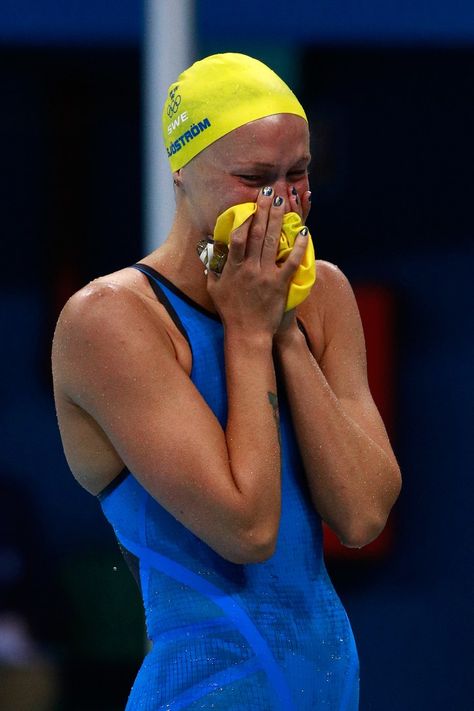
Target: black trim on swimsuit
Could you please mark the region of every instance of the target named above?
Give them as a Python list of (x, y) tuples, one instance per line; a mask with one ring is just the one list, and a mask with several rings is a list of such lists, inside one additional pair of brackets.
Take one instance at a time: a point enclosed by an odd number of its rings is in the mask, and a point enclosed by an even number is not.
[[(208, 317), (216, 321), (221, 322), (219, 315), (210, 311), (196, 302), (183, 292), (165, 277), (148, 265), (141, 263), (137, 263), (131, 266), (152, 278), (153, 281), (149, 281), (159, 300), (162, 300), (155, 289), (156, 283), (155, 279), (162, 283), (176, 295), (197, 310)], [(167, 303), (163, 303), (164, 307), (168, 304), (171, 305), (166, 297), (160, 289)]]
[(129, 474), (129, 471), (125, 466), (118, 475), (103, 489), (96, 495), (97, 499), (101, 501), (112, 492), (115, 488), (119, 486)]
[(188, 335), (176, 311), (164, 292), (156, 281), (158, 273), (152, 274), (152, 272), (156, 271), (147, 265), (135, 264), (131, 266), (145, 275), (158, 300), (164, 307), (181, 333), (186, 339), (191, 348), (191, 344)]
[(303, 334), (305, 338), (307, 346), (311, 352), (310, 340), (304, 324), (297, 318), (297, 324), (299, 329)]
[(140, 592), (142, 592), (141, 582), (140, 575), (140, 563), (139, 558), (126, 549), (120, 542), (117, 538), (118, 545), (122, 555), (137, 584), (139, 588)]

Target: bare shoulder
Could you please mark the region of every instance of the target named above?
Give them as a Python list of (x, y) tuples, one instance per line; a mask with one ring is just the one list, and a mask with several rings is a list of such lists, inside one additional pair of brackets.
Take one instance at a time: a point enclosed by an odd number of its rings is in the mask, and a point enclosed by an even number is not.
[[(124, 323), (124, 319), (114, 319), (113, 316), (120, 313), (125, 316), (138, 312), (145, 313), (146, 309), (146, 301), (142, 290), (137, 287), (137, 280), (135, 276), (130, 277), (122, 271), (95, 279), (70, 297), (63, 308), (59, 317), (55, 335), (55, 339), (65, 331), (74, 331), (78, 328), (85, 329), (93, 327), (96, 322), (102, 322), (102, 326), (113, 326), (119, 329)], [(104, 324), (104, 314), (108, 316)]]
[(178, 359), (183, 340), (166, 311), (148, 291), (142, 274), (133, 270), (123, 270), (94, 280), (73, 295), (66, 303), (59, 317), (54, 335), (52, 354), (54, 379), (59, 382), (68, 374), (78, 373), (77, 364), (78, 359), (84, 366), (88, 362), (93, 368), (95, 358), (105, 358), (112, 364), (118, 349), (126, 350), (131, 354), (138, 356), (144, 347), (162, 348)]
[(104, 319), (104, 313), (111, 314), (106, 320), (108, 325), (112, 324), (118, 328), (123, 323), (122, 319), (114, 320), (112, 313), (124, 310), (128, 311), (141, 310), (143, 299), (139, 297), (137, 292), (125, 284), (113, 278), (113, 274), (95, 279), (70, 297), (64, 306), (59, 317), (54, 337), (55, 341), (66, 333), (71, 337), (79, 330), (89, 329)]
[[(135, 274), (126, 274), (124, 270), (95, 280), (73, 295), (65, 305), (59, 317), (53, 341), (52, 356), (53, 382), (57, 415), (65, 454), (72, 472), (78, 481), (93, 494), (102, 490), (124, 466), (129, 439), (138, 441), (146, 428), (135, 409), (154, 393), (161, 392), (170, 383), (180, 383), (186, 376), (186, 368), (179, 356), (180, 338), (184, 340), (161, 305), (147, 293), (146, 281), (136, 281)], [(126, 425), (127, 433), (121, 432), (120, 427)]]
[(360, 320), (357, 306), (352, 288), (346, 276), (336, 265), (324, 260), (318, 260), (316, 266), (316, 282), (309, 297), (298, 309), (298, 317), (303, 323), (313, 345), (313, 351), (318, 361), (320, 361), (326, 348), (333, 339), (336, 333), (341, 333), (341, 328), (358, 331), (360, 327)]
[(348, 298), (352, 298), (353, 294), (351, 286), (347, 278), (340, 268), (336, 265), (327, 261), (321, 260), (317, 260), (317, 278), (315, 286), (312, 293), (313, 299), (318, 302), (320, 306), (327, 307), (334, 303), (339, 303)]

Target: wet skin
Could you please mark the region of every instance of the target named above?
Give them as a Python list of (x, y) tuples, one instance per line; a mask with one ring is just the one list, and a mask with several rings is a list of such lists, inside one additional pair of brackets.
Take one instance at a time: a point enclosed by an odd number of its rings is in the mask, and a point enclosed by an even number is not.
[[(363, 333), (353, 293), (343, 274), (333, 265), (318, 261), (316, 286), (297, 312), (308, 333), (308, 344), (296, 326), (295, 313), (284, 314), (288, 284), (305, 250), (301, 239), (283, 269), (276, 268), (274, 259), (284, 212), (294, 210), (305, 220), (309, 210), (309, 136), (306, 121), (296, 116), (280, 115), (255, 121), (227, 134), (175, 174), (177, 211), (167, 242), (142, 260), (159, 271), (203, 307), (220, 312), (225, 331), (225, 355), (229, 410), (227, 427), (224, 433), (188, 378), (193, 360), (187, 342), (154, 296), (144, 276), (128, 268), (96, 280), (69, 299), (58, 323), (53, 350), (53, 367), (56, 403), (64, 448), (73, 474), (86, 489), (97, 494), (126, 465), (155, 499), (161, 502), (175, 517), (227, 559), (242, 563), (262, 560), (272, 554), (278, 530), (280, 506), (280, 458), (274, 411), (268, 393), (276, 393), (273, 357), (277, 357), (290, 394), (290, 404), (314, 507), (347, 545), (360, 546), (373, 539), (383, 527), (400, 488), (400, 474), (382, 422), (368, 390)], [(217, 216), (233, 204), (257, 201), (257, 214), (234, 233), (223, 276), (206, 275), (196, 252), (196, 242), (212, 233)], [(276, 208), (272, 196), (281, 195), (285, 202)], [(265, 185), (274, 188), (271, 196), (262, 194)]]

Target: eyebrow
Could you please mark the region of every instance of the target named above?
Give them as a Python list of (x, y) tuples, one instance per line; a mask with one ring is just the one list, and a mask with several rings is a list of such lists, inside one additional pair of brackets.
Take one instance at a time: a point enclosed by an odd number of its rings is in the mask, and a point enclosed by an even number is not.
[[(276, 164), (272, 163), (261, 162), (259, 161), (253, 162), (249, 161), (244, 163), (236, 163), (235, 166), (238, 169), (245, 169), (247, 170), (252, 168), (259, 169), (274, 169)], [(311, 155), (307, 154), (298, 159), (293, 165), (293, 168), (303, 163), (309, 166), (311, 159)]]

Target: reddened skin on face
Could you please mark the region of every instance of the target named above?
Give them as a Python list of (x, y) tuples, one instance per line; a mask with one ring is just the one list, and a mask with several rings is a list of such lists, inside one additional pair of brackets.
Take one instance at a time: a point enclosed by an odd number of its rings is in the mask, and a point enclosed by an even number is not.
[(230, 206), (245, 202), (255, 202), (260, 188), (272, 185), (275, 195), (281, 195), (286, 201), (288, 189), (295, 188), (300, 196), (309, 189), (307, 170), (310, 160), (308, 123), (299, 116), (288, 114), (277, 114), (245, 124), (215, 142), (173, 175), (178, 185), (179, 212), (184, 213), (198, 236), (203, 237), (212, 234), (217, 217)]

